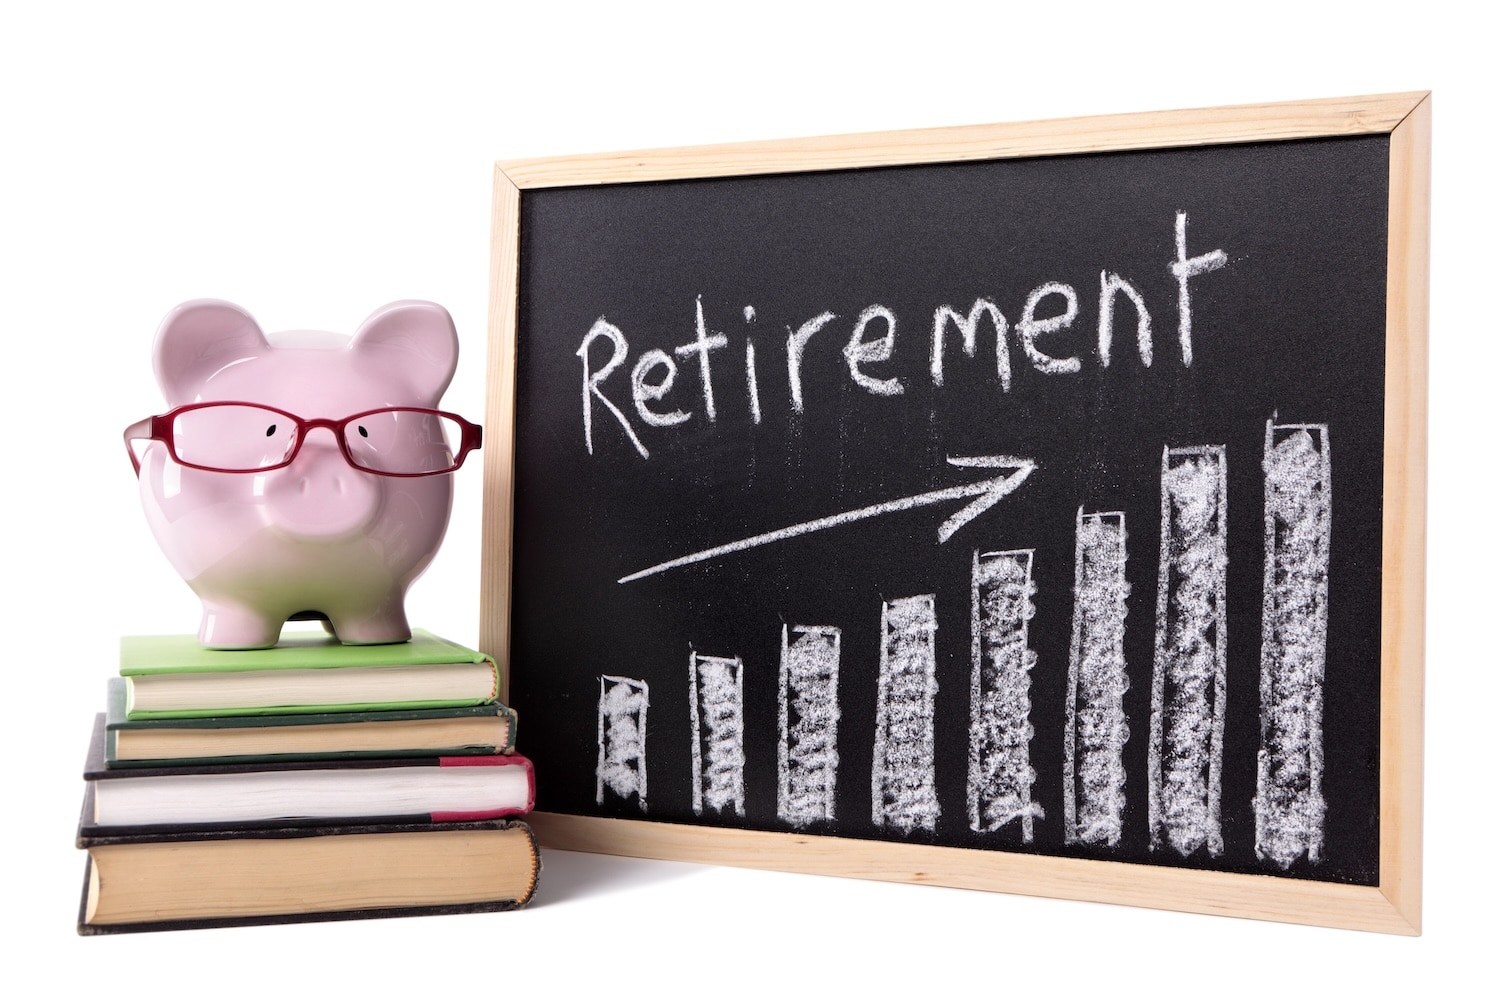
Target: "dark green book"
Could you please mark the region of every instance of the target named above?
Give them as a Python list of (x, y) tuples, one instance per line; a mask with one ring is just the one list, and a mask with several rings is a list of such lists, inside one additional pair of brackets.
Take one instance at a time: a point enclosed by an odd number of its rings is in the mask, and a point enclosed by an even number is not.
[(515, 750), (516, 714), (501, 703), (442, 709), (408, 709), (381, 711), (128, 720), (125, 711), (125, 679), (117, 677), (109, 679), (105, 755), (108, 768), (288, 760), (331, 760), (351, 758), (417, 757), (509, 753)]
[(524, 816), (534, 807), (535, 788), (534, 765), (521, 754), (503, 754), (322, 760), (278, 760), (113, 769), (104, 766), (104, 716), (97, 718), (83, 775), (92, 804), (80, 818), (79, 837), (152, 835), (188, 830), (277, 828), (289, 825), (336, 825), (476, 821)]

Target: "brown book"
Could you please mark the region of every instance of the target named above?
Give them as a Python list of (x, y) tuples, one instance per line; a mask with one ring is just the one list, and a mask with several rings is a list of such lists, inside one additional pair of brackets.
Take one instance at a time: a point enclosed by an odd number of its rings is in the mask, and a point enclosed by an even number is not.
[[(472, 822), (373, 824), (342, 826), (291, 826), (270, 829), (163, 832), (125, 836), (80, 835), (77, 844), (89, 854), (78, 926), (82, 935), (250, 924), (303, 922), (515, 909), (530, 901), (541, 866), (533, 832), (524, 822), (504, 819)], [(92, 812), (86, 792), (84, 814)]]
[(512, 753), (515, 749), (516, 714), (502, 703), (435, 709), (213, 717), (130, 721), (125, 718), (125, 678), (113, 677), (108, 682), (107, 741), (103, 749), (109, 769), (295, 759), (301, 760)]

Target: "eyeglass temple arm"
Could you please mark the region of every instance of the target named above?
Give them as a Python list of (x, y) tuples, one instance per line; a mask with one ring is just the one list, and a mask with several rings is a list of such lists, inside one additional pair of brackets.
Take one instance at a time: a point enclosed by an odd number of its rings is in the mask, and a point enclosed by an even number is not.
[(141, 462), (133, 446), (133, 441), (139, 439), (154, 440), (163, 439), (159, 427), (160, 416), (151, 416), (143, 419), (127, 427), (124, 433), (124, 442), (136, 475), (140, 476)]

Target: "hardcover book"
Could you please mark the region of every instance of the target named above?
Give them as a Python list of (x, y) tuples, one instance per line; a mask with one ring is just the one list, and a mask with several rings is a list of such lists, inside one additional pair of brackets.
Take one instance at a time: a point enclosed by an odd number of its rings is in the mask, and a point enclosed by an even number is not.
[(77, 930), (83, 935), (251, 924), (304, 922), (515, 909), (531, 900), (540, 868), (540, 856), (530, 827), (515, 819), (447, 824), (351, 825), (327, 827), (286, 826), (272, 829), (213, 831), (177, 831), (131, 836), (79, 835), (78, 844), (89, 853)]
[(385, 711), (228, 716), (130, 720), (125, 717), (126, 681), (120, 677), (109, 678), (105, 760), (109, 769), (287, 759), (317, 760), (362, 757), (424, 756), (508, 753), (514, 751), (517, 719), (513, 710), (500, 703), (437, 709), (394, 709)]
[(495, 700), (499, 687), (498, 668), (486, 655), (417, 629), (409, 642), (370, 646), (345, 645), (322, 633), (284, 635), (277, 646), (264, 650), (205, 650), (192, 635), (122, 637), (119, 672), (126, 682), (126, 717), (131, 720), (214, 716), (438, 708), (485, 704)]
[(288, 760), (166, 767), (106, 768), (103, 753), (105, 716), (99, 715), (84, 776), (88, 793), (80, 835), (95, 836), (110, 832), (152, 832), (195, 826), (226, 828), (307, 823), (450, 822), (516, 816), (529, 812), (535, 799), (534, 769), (528, 758), (517, 754), (387, 758), (322, 761)]

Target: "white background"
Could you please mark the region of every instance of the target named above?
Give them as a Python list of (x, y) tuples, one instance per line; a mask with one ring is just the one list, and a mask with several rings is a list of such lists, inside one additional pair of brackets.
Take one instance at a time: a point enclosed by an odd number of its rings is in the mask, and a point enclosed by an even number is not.
[[(365, 994), (607, 990), (611, 996), (701, 992), (1085, 994), (1381, 996), (1439, 985), (1438, 995), (1494, 988), (1458, 985), (1461, 973), (1492, 969), (1496, 842), (1494, 577), (1495, 273), (1496, 84), (1493, 15), (1467, 21), (1453, 4), (1181, 3), (1003, 5), (756, 3), (741, 6), (259, 3), (6, 4), (0, 17), (0, 322), (6, 442), (0, 707), (4, 981), (129, 996)], [(149, 360), (159, 319), (186, 298), (223, 297), (247, 307), (266, 329), (352, 329), (380, 304), (403, 297), (436, 299), (455, 315), (464, 354), (446, 406), (482, 420), (492, 161), (517, 157), (1415, 90), (1434, 90), (1425, 937), (1417, 939), (944, 889), (551, 853), (535, 904), (520, 913), (79, 939), (73, 933), (83, 856), (72, 846), (86, 736), (124, 633), (193, 631), (199, 605), (149, 537), (119, 435), (125, 424), (162, 409)], [(481, 468), (462, 469), (448, 542), (407, 602), (414, 623), (477, 644)]]

